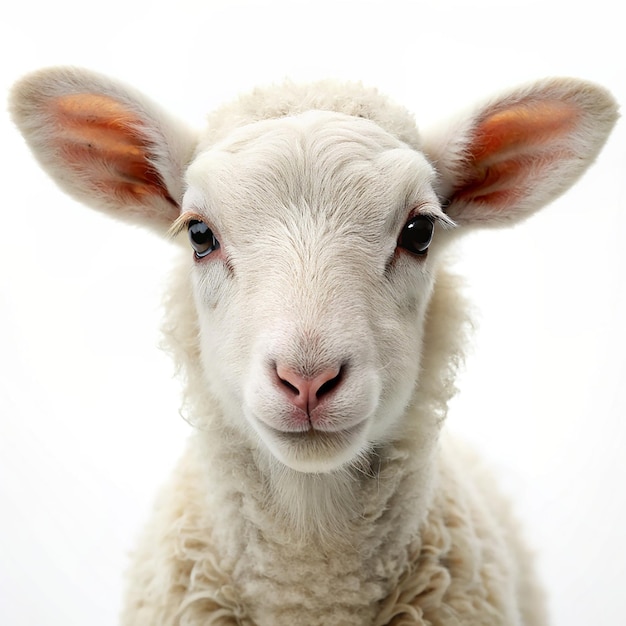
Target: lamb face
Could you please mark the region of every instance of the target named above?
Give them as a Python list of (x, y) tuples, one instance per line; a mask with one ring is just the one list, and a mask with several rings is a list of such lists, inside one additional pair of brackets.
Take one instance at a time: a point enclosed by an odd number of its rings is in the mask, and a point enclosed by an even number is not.
[(12, 114), (44, 168), (74, 197), (106, 212), (164, 232), (189, 225), (197, 257), (193, 272), (202, 346), (189, 342), (184, 360), (203, 360), (208, 397), (224, 406), (224, 419), (259, 437), (275, 457), (296, 470), (318, 472), (335, 470), (398, 433), (403, 411), (420, 381), (420, 353), (423, 342), (423, 322), (443, 232), (440, 227), (430, 247), (431, 227), (455, 222), (464, 230), (477, 226), (514, 225), (569, 188), (595, 158), (616, 120), (616, 104), (608, 92), (592, 84), (571, 79), (548, 79), (502, 94), (420, 140), (410, 114), (359, 85), (316, 84), (300, 87), (289, 85), (257, 91), (211, 116), (208, 130), (199, 137), (133, 89), (98, 74), (66, 67), (40, 71), (17, 83), (12, 96)]
[[(354, 460), (371, 447), (392, 437), (418, 379), (423, 318), (433, 283), (432, 265), (439, 241), (427, 246), (431, 228), (450, 223), (442, 212), (432, 185), (435, 173), (423, 156), (369, 121), (336, 113), (314, 111), (291, 117), (254, 123), (237, 130), (226, 140), (198, 155), (187, 171), (188, 190), (184, 196), (180, 224), (201, 222), (196, 239), (216, 237), (194, 255), (193, 281), (201, 335), (201, 353), (207, 381), (232, 418), (242, 417), (241, 428), (251, 428), (274, 456), (289, 467), (306, 472), (328, 472)], [(410, 251), (398, 244), (409, 221), (424, 241), (424, 253)]]

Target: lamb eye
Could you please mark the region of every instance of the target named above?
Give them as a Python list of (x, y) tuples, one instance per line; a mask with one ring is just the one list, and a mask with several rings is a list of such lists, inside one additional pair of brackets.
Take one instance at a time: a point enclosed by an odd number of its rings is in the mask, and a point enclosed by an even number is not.
[(194, 250), (197, 258), (203, 258), (218, 248), (219, 248), (219, 243), (212, 231), (204, 222), (197, 220), (191, 220), (188, 225), (188, 231), (189, 239)]
[(398, 245), (408, 251), (418, 255), (425, 255), (432, 240), (434, 229), (434, 222), (430, 217), (419, 215), (410, 219), (405, 225), (398, 240)]

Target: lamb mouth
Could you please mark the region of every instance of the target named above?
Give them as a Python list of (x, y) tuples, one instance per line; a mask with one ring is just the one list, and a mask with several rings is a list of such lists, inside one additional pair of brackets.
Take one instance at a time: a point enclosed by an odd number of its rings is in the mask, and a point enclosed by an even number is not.
[(257, 427), (261, 436), (269, 450), (275, 458), (290, 468), (299, 472), (316, 474), (332, 472), (353, 461), (367, 445), (366, 436), (368, 420), (364, 419), (359, 422), (345, 429), (332, 431), (326, 431), (310, 427), (295, 431), (283, 431), (258, 420)]
[(332, 449), (340, 449), (352, 445), (355, 438), (359, 436), (365, 428), (366, 419), (342, 430), (321, 430), (310, 425), (306, 430), (292, 431), (279, 430), (263, 423), (263, 427), (269, 431), (272, 437), (276, 439), (282, 444), (295, 449), (312, 447), (329, 451)]
[(348, 428), (339, 430), (323, 430), (310, 426), (307, 429), (298, 431), (284, 431), (265, 425), (266, 428), (276, 437), (285, 443), (300, 444), (307, 441), (314, 443), (332, 443), (335, 445), (344, 441), (349, 442), (365, 428), (365, 420), (363, 420)]

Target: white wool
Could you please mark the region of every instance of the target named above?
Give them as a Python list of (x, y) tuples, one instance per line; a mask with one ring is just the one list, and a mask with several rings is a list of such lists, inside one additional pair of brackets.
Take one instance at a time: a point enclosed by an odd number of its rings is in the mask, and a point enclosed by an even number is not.
[[(616, 104), (602, 88), (574, 79), (547, 79), (491, 99), (437, 132), (419, 135), (411, 115), (370, 88), (329, 82), (261, 88), (210, 115), (207, 130), (197, 136), (131, 88), (84, 70), (61, 68), (39, 72), (18, 83), (12, 95), (12, 113), (40, 162), (66, 191), (95, 207), (171, 234), (185, 250), (167, 293), (164, 338), (184, 382), (184, 417), (197, 428), (172, 479), (165, 487), (133, 559), (122, 622), (125, 626), (166, 625), (431, 625), (540, 626), (546, 623), (543, 596), (513, 516), (481, 460), (441, 432), (470, 325), (458, 283), (445, 269), (447, 246), (470, 227), (514, 223), (533, 213), (574, 183), (599, 152), (616, 118)], [(213, 236), (194, 241), (197, 255), (191, 254), (182, 232), (195, 223)]]

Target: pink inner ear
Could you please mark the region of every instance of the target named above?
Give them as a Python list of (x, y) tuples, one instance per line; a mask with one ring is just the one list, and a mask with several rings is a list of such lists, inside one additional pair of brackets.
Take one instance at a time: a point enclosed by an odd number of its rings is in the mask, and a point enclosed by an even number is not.
[(150, 162), (150, 143), (142, 132), (144, 125), (136, 114), (117, 101), (105, 95), (85, 93), (60, 96), (53, 101), (54, 113), (57, 122), (55, 142), (62, 158), (92, 184), (95, 189), (137, 203), (147, 196), (159, 196), (174, 204), (161, 178)]
[(488, 162), (492, 159), (500, 160), (520, 153), (524, 154), (541, 147), (569, 133), (575, 126), (578, 116), (576, 108), (566, 102), (552, 100), (525, 103), (496, 112), (482, 120), (476, 128), (473, 142), (470, 148), (470, 157), (475, 163)]
[(555, 100), (535, 102), (526, 102), (492, 113), (481, 120), (476, 127), (473, 140), (467, 151), (467, 159), (462, 183), (453, 193), (451, 201), (478, 202), (492, 206), (498, 211), (504, 210), (515, 203), (526, 194), (530, 185), (551, 170), (556, 161), (572, 153), (561, 139), (570, 135), (578, 119), (577, 111), (571, 104)]

